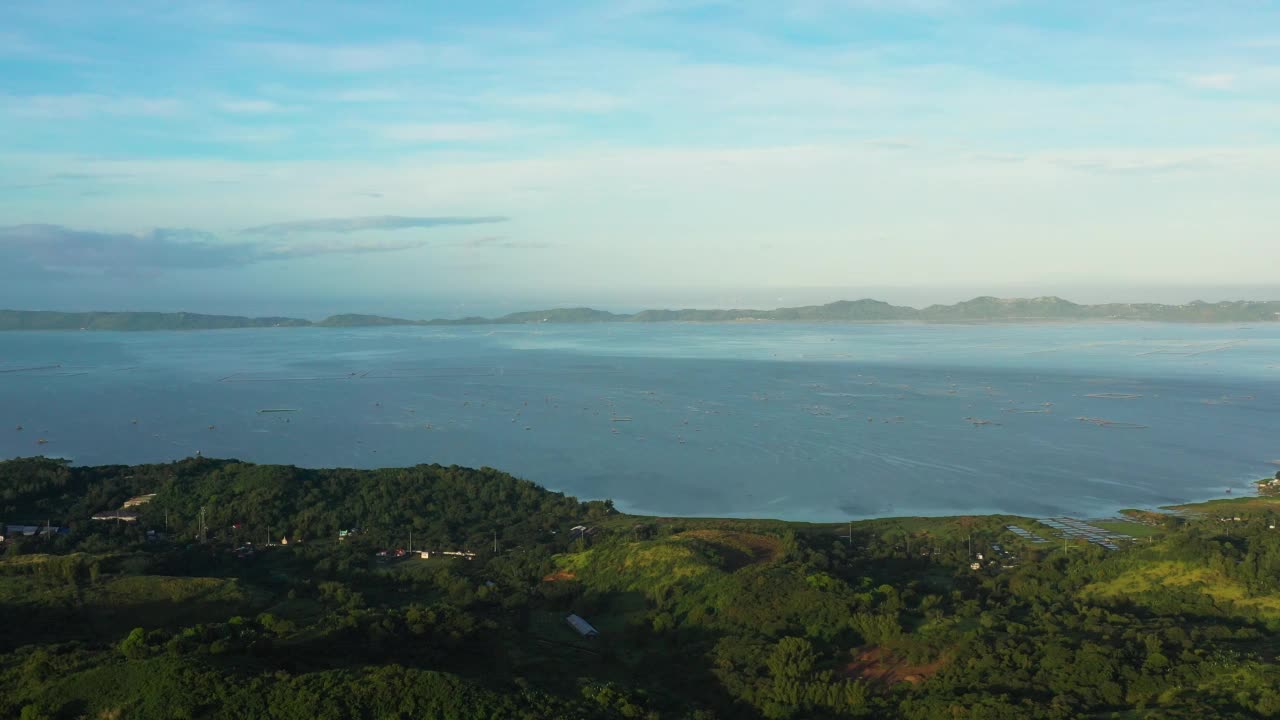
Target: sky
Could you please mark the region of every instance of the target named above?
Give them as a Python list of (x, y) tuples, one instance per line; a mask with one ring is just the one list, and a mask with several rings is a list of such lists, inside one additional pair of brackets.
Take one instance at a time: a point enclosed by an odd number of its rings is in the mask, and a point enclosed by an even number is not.
[(920, 304), (983, 294), (1059, 294), (1084, 301), (1280, 298), (1280, 2), (928, 0), (617, 0), (613, 2), (271, 2), (116, 0), (109, 2), (0, 3), (0, 308), (135, 309), (314, 315), (342, 311), (454, 315), (564, 303), (616, 308), (818, 302), (866, 296)]

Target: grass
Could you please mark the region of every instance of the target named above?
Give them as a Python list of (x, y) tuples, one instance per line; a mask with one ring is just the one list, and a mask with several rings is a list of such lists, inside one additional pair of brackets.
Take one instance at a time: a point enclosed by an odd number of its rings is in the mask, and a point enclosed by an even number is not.
[(1099, 520), (1090, 522), (1090, 524), (1099, 528), (1128, 535), (1135, 538), (1149, 537), (1165, 533), (1163, 529), (1142, 523), (1126, 520)]
[(81, 582), (77, 584), (29, 575), (0, 575), (0, 604), (22, 623), (10, 627), (10, 633), (0, 639), (0, 647), (27, 642), (55, 642), (76, 637), (112, 642), (119, 640), (135, 627), (153, 629), (225, 621), (237, 615), (252, 615), (269, 603), (269, 594), (233, 579), (156, 576), (106, 576), (93, 583)]
[(1165, 509), (1189, 513), (1208, 514), (1244, 511), (1280, 511), (1280, 496), (1254, 496), (1216, 499), (1200, 503), (1193, 503), (1181, 505), (1169, 506)]
[(700, 529), (682, 533), (672, 538), (678, 540), (691, 539), (707, 543), (723, 560), (722, 564), (725, 569), (734, 570), (751, 565), (771, 562), (781, 557), (784, 551), (783, 544), (779, 538), (761, 534), (709, 529)]
[(1229, 602), (1241, 607), (1250, 608), (1270, 616), (1280, 616), (1280, 596), (1249, 597), (1245, 587), (1240, 583), (1204, 567), (1198, 567), (1175, 561), (1157, 561), (1136, 569), (1128, 571), (1113, 579), (1092, 584), (1082, 589), (1082, 595), (1091, 598), (1119, 598), (1130, 599), (1141, 593), (1166, 587), (1194, 588), (1218, 602)]

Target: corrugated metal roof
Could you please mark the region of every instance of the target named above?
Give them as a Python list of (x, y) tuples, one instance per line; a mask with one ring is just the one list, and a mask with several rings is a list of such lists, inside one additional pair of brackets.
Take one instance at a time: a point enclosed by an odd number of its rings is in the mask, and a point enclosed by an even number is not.
[(600, 634), (595, 628), (582, 618), (575, 614), (571, 614), (566, 617), (567, 623), (583, 636), (592, 636)]

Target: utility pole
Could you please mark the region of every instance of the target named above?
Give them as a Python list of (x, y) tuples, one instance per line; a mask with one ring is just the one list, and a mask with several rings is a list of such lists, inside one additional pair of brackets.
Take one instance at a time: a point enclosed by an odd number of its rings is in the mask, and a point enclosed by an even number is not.
[(206, 517), (205, 513), (206, 509), (203, 505), (200, 510), (200, 542), (203, 543), (207, 540), (207, 530)]
[(497, 539), (496, 528), (493, 532), (493, 551), (495, 555), (498, 553), (498, 543)]
[(410, 526), (409, 531), (409, 552), (412, 553), (413, 551), (413, 538), (412, 529)]
[(968, 536), (968, 554), (971, 559), (973, 555), (972, 546), (972, 538), (970, 533)]

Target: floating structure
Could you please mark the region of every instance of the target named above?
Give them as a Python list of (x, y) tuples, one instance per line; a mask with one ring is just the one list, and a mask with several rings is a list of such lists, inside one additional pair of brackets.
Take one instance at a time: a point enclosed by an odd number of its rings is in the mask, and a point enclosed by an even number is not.
[(258, 414), (277, 413), (285, 413), (298, 412), (298, 409), (294, 408), (270, 408), (268, 409), (260, 409), (256, 411)]
[(1147, 429), (1149, 426), (1141, 424), (1108, 420), (1103, 418), (1081, 416), (1076, 418), (1078, 421), (1093, 424), (1102, 427), (1107, 427), (1123, 429)]
[(1041, 519), (1039, 522), (1056, 530), (1063, 539), (1082, 539), (1101, 546), (1110, 551), (1119, 550), (1118, 540), (1133, 540), (1131, 536), (1125, 534), (1103, 529), (1080, 520), (1066, 517)]
[(1139, 399), (1144, 397), (1140, 394), (1118, 393), (1108, 392), (1106, 393), (1094, 393), (1086, 394), (1085, 397), (1099, 399)]
[(1036, 544), (1044, 544), (1049, 542), (1049, 541), (1016, 525), (1009, 525), (1005, 528), (1020, 538)]

